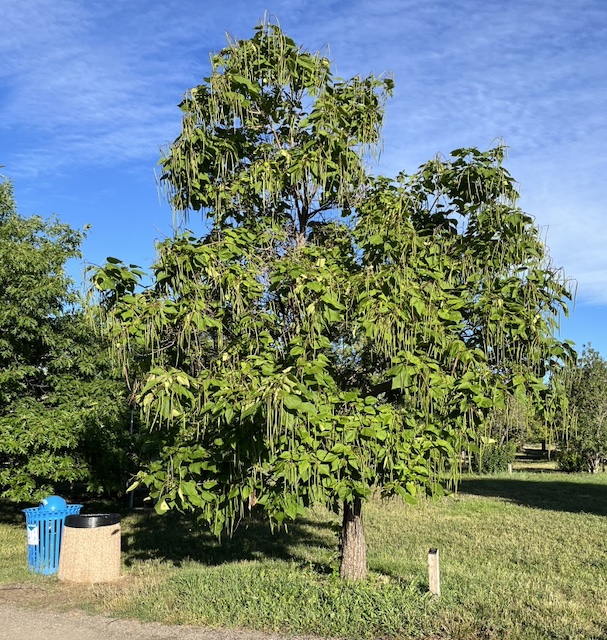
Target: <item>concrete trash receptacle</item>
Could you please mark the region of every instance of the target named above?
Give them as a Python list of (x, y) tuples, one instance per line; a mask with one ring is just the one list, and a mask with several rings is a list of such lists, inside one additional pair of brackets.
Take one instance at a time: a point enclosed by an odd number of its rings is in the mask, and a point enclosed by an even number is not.
[(62, 581), (85, 583), (107, 582), (118, 579), (120, 575), (121, 531), (119, 514), (86, 514), (66, 517), (64, 527), (58, 574), (58, 579)]

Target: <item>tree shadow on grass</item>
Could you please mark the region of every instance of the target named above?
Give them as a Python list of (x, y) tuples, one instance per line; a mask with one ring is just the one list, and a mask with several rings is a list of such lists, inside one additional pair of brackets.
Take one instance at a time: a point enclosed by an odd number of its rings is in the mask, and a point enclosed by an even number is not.
[(9, 525), (23, 525), (25, 528), (25, 515), (22, 510), (29, 507), (30, 507), (35, 505), (25, 503), (21, 504), (12, 502), (4, 499), (0, 499), (0, 524)]
[(576, 513), (585, 513), (603, 516), (607, 516), (607, 485), (599, 482), (556, 480), (551, 480), (504, 478), (475, 478), (463, 480), (460, 485), (460, 493), (464, 493), (487, 497), (498, 497), (520, 505), (535, 508)]
[[(66, 499), (69, 505), (78, 504), (82, 504), (82, 508), (81, 513), (119, 513), (126, 516), (127, 511), (124, 506), (123, 502), (118, 502), (110, 499), (104, 500), (99, 498), (79, 497), (74, 498), (62, 493), (61, 495), (66, 495)], [(0, 524), (13, 525), (17, 526), (22, 525), (25, 527), (25, 515), (22, 510), (39, 506), (39, 503), (31, 502), (18, 503), (5, 499), (0, 499)]]
[(302, 518), (289, 525), (289, 530), (271, 531), (267, 520), (260, 514), (245, 518), (231, 537), (224, 536), (220, 541), (202, 524), (198, 524), (194, 516), (175, 513), (168, 513), (161, 516), (152, 511), (134, 513), (123, 525), (122, 548), (127, 566), (137, 561), (160, 560), (179, 566), (186, 560), (212, 565), (249, 560), (272, 559), (300, 561), (313, 568), (320, 573), (327, 573), (331, 571), (330, 567), (304, 559), (297, 552), (297, 547), (316, 548), (326, 557), (336, 551), (336, 539), (331, 520), (319, 521)]
[[(316, 562), (314, 557), (331, 558), (337, 549), (337, 535), (332, 521), (328, 518), (320, 519), (300, 518), (287, 529), (271, 532), (268, 520), (260, 513), (245, 517), (231, 537), (225, 536), (219, 541), (204, 524), (197, 523), (195, 516), (170, 512), (161, 516), (150, 509), (131, 510), (124, 507), (124, 503), (92, 499), (68, 500), (72, 503), (83, 503), (82, 513), (119, 513), (122, 519), (122, 551), (127, 567), (137, 561), (159, 560), (179, 566), (186, 560), (212, 565), (249, 560), (274, 559), (301, 562), (321, 573), (331, 573), (330, 562)], [(25, 516), (22, 509), (37, 505), (27, 503), (19, 504), (6, 500), (0, 500), (0, 524), (25, 527)]]

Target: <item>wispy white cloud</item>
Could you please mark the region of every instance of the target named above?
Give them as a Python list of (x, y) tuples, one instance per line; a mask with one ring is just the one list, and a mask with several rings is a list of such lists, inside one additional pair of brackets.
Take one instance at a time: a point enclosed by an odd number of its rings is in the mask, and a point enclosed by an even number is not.
[(2, 129), (23, 131), (19, 169), (35, 172), (49, 168), (45, 156), (53, 155), (56, 168), (71, 163), (115, 162), (120, 158), (130, 160), (157, 154), (158, 147), (178, 131), (179, 119), (175, 106), (186, 87), (191, 74), (191, 61), (186, 51), (179, 55), (179, 23), (169, 37), (159, 21), (159, 16), (149, 8), (124, 15), (103, 10), (89, 3), (69, 2), (54, 4), (41, 0), (27, 3), (10, 2), (5, 6), (0, 28), (0, 78), (4, 86), (0, 124)]

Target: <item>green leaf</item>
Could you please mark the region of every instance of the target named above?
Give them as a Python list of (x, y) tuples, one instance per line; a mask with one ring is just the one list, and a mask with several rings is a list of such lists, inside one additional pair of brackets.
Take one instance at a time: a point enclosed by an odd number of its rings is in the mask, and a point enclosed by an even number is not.
[(170, 510), (170, 508), (166, 500), (164, 499), (162, 500), (156, 504), (155, 509), (157, 513), (161, 514), (165, 513)]
[(298, 410), (302, 408), (303, 403), (301, 397), (293, 394), (290, 394), (283, 397), (283, 402), (286, 408), (290, 410)]

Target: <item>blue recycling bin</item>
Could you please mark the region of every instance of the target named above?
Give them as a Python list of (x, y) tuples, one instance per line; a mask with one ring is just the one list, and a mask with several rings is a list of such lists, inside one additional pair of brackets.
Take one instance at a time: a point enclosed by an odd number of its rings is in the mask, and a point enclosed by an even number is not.
[(58, 570), (60, 550), (64, 524), (66, 516), (79, 514), (82, 504), (72, 504), (68, 505), (64, 499), (58, 496), (50, 496), (42, 500), (39, 507), (24, 509), (26, 520), (28, 555), (28, 565), (30, 570), (47, 575), (55, 574)]

